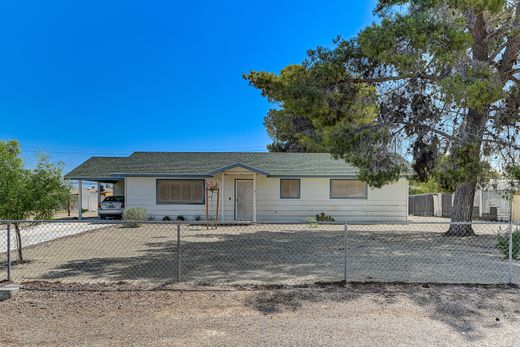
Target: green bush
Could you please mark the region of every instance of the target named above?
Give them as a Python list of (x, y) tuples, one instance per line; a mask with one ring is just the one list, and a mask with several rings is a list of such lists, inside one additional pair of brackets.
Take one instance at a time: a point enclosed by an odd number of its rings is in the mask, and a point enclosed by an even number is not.
[(124, 210), (122, 218), (124, 222), (124, 226), (132, 228), (139, 227), (140, 225), (137, 221), (145, 221), (147, 218), (146, 209), (142, 208), (128, 208)]
[(327, 215), (326, 214), (322, 212), (322, 213), (316, 215), (315, 218), (317, 222), (334, 222), (335, 220), (335, 218), (331, 216)]
[[(507, 259), (509, 256), (509, 233), (504, 233), (506, 234), (501, 234), (497, 236), (497, 241), (496, 246)], [(520, 252), (520, 230), (516, 229), (512, 234), (512, 259), (518, 259)]]
[(176, 220), (179, 221), (185, 221), (185, 217), (182, 215), (178, 215), (180, 216), (177, 216)]

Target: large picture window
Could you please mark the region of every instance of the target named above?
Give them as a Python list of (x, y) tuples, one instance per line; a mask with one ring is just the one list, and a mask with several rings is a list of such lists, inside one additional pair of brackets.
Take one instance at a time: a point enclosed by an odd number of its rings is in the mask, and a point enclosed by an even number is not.
[(298, 179), (281, 179), (280, 182), (280, 198), (285, 199), (299, 199), (300, 197), (300, 180)]
[(204, 204), (204, 180), (157, 180), (157, 204)]
[(358, 180), (340, 179), (332, 179), (330, 182), (330, 199), (345, 199), (350, 198), (367, 199), (367, 187), (366, 183)]

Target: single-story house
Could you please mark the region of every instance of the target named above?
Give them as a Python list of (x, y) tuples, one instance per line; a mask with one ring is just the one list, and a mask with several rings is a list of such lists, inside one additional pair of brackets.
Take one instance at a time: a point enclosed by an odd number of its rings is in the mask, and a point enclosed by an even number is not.
[(126, 208), (137, 207), (145, 208), (150, 217), (159, 220), (167, 216), (173, 220), (181, 214), (186, 220), (205, 219), (206, 204), (215, 216), (218, 197), (214, 192), (207, 192), (207, 186), (219, 187), (218, 202), (218, 217), (221, 222), (245, 221), (288, 222), (305, 221), (310, 217), (322, 212), (340, 221), (347, 219), (354, 222), (406, 222), (408, 213), (408, 179), (404, 177), (379, 189), (370, 187), (357, 179), (357, 170), (342, 160), (336, 160), (327, 153), (260, 153), (226, 152), (136, 152), (128, 157), (92, 157), (66, 175), (66, 179), (77, 180), (81, 187), (82, 180), (113, 184), (114, 195), (124, 195)]

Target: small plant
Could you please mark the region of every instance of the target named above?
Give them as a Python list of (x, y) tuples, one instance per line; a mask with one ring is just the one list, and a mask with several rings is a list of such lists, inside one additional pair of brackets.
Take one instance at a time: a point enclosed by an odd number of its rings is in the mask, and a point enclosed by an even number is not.
[(178, 221), (185, 221), (185, 217), (182, 215), (178, 215), (176, 219)]
[(169, 216), (164, 216), (162, 219), (162, 221), (170, 221), (171, 220)]
[[(497, 237), (497, 241), (496, 246), (504, 256), (505, 258), (509, 258), (509, 233), (499, 234)], [(518, 259), (520, 254), (520, 230), (516, 229), (512, 234), (512, 259)]]
[(201, 221), (202, 219), (203, 218), (199, 215), (195, 215), (197, 216), (194, 216), (193, 220), (197, 222)]
[(123, 222), (124, 227), (132, 228), (139, 227), (140, 225), (139, 221), (146, 221), (147, 218), (146, 209), (142, 208), (128, 208), (124, 210), (122, 218), (124, 222), (124, 224)]
[(334, 222), (335, 220), (335, 218), (331, 216), (327, 215), (326, 214), (322, 212), (322, 213), (316, 215), (315, 218), (317, 222)]
[(317, 221), (315, 216), (310, 216), (306, 218), (306, 220), (309, 224), (310, 228), (317, 228), (318, 226)]

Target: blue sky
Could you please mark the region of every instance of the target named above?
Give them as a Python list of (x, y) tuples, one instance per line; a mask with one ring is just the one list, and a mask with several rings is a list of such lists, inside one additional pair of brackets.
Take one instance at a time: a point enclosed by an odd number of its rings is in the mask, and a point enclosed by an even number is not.
[(27, 166), (33, 166), (35, 155), (40, 151), (48, 153), (53, 161), (64, 161), (66, 172), (93, 155), (116, 156), (127, 155), (134, 151), (264, 151), (269, 139), (262, 124), (269, 105), (259, 92), (248, 85), (241, 75), (250, 70), (278, 71), (287, 65), (302, 62), (307, 49), (329, 44), (338, 33), (348, 38), (373, 21), (372, 10), (376, 1), (270, 1), (119, 1), (30, 1), (5, 1), (0, 4), (0, 125), (0, 140), (15, 139), (20, 141)]

